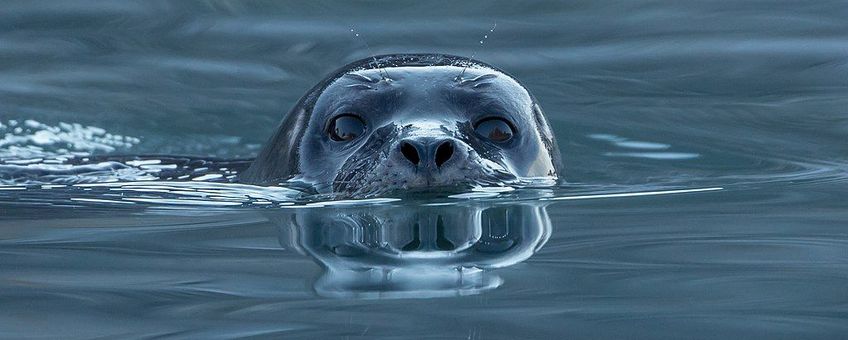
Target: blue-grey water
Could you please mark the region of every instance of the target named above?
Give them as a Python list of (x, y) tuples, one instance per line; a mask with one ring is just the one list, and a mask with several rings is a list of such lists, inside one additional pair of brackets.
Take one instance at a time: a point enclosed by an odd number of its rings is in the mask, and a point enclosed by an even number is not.
[[(752, 339), (840, 339), (848, 334), (848, 9), (845, 1), (539, 2), (297, 2), (69, 1), (2, 1), (0, 13), (0, 338), (279, 338), (588, 339), (605, 338)], [(544, 189), (485, 189), (443, 197), (330, 201), (282, 187), (267, 188), (231, 183), (299, 97), (333, 69), (369, 54), (430, 51), (475, 57), (512, 73), (536, 95), (555, 130), (565, 164), (565, 185)], [(481, 47), (479, 40), (496, 23), (496, 29)]]

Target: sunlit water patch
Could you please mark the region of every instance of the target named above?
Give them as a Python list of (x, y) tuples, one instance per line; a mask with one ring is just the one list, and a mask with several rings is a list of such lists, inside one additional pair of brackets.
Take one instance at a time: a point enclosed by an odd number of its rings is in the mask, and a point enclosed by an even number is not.
[(684, 152), (656, 151), (670, 149), (672, 145), (661, 143), (633, 140), (614, 135), (604, 134), (592, 134), (587, 137), (598, 140), (605, 141), (618, 148), (625, 149), (634, 149), (643, 151), (613, 151), (604, 153), (605, 156), (616, 157), (630, 157), (651, 159), (660, 160), (684, 160), (698, 158), (700, 155), (696, 153)]

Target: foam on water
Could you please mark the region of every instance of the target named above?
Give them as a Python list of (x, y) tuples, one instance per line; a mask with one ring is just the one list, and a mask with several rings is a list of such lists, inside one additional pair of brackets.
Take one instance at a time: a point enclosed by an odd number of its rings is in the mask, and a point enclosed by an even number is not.
[(22, 122), (15, 120), (9, 120), (4, 124), (0, 123), (0, 135), (4, 135), (0, 142), (0, 160), (6, 163), (11, 162), (26, 162), (32, 160), (39, 162), (54, 161), (65, 161), (69, 158), (86, 156), (98, 152), (112, 152), (130, 149), (134, 145), (140, 142), (139, 138), (108, 133), (105, 129), (94, 126), (86, 126), (76, 123), (69, 123), (61, 122), (55, 126), (45, 124), (29, 119)]

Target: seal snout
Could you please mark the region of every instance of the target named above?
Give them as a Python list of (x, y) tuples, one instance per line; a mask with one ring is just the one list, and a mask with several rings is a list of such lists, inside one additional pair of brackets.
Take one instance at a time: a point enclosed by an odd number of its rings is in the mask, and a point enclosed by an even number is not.
[(454, 157), (456, 147), (455, 145), (456, 141), (452, 138), (446, 137), (415, 137), (402, 140), (399, 144), (398, 152), (402, 154), (403, 158), (416, 167), (441, 169), (444, 165)]

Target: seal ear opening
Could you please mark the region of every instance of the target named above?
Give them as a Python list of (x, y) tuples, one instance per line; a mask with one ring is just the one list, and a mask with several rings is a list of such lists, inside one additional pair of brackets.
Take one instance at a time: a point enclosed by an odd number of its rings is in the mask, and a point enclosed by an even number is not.
[(302, 105), (298, 105), (290, 112), (277, 128), (275, 133), (265, 145), (257, 157), (251, 165), (239, 178), (241, 182), (266, 185), (284, 182), (299, 173), (299, 153), (300, 141), (305, 131), (305, 126), (310, 116)]

